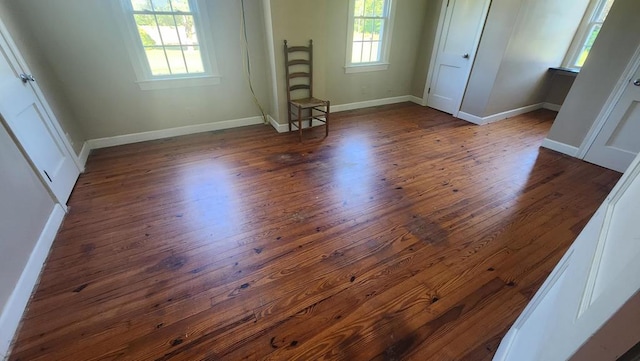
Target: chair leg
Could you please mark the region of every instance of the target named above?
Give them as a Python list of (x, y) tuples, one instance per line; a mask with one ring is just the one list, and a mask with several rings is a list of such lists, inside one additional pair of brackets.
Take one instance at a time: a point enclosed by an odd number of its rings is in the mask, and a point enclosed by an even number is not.
[(310, 116), (309, 121), (309, 125), (310, 129), (312, 127), (313, 113), (314, 108), (309, 108), (309, 116)]
[(329, 131), (329, 127), (330, 109), (330, 101), (327, 101), (326, 105), (325, 124), (325, 137), (328, 137)]
[(302, 142), (302, 111), (301, 107), (298, 107), (298, 125), (299, 137), (299, 141)]
[(291, 104), (288, 104), (287, 106), (287, 110), (288, 124), (289, 132), (293, 131), (292, 130), (292, 128), (291, 121), (292, 123), (291, 110)]

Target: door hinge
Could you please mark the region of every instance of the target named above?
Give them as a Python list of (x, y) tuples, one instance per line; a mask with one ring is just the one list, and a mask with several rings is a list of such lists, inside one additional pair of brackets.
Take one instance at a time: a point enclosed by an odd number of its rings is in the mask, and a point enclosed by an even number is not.
[(50, 182), (52, 182), (52, 180), (48, 173), (47, 174), (46, 170), (43, 170), (44, 173)]

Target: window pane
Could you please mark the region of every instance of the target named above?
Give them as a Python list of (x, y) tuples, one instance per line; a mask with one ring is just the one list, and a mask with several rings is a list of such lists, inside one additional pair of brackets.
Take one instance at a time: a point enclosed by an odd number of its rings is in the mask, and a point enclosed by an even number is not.
[(184, 74), (188, 73), (186, 66), (184, 61), (183, 54), (181, 47), (169, 46), (171, 47), (165, 47), (165, 49), (169, 63), (171, 74)]
[(374, 16), (376, 16), (380, 17), (384, 16), (384, 7), (385, 1), (383, 0), (377, 0), (375, 1)]
[(364, 16), (373, 16), (374, 10), (374, 6), (375, 0), (365, 0), (364, 3)]
[(601, 24), (597, 24), (592, 26), (584, 46), (581, 50), (577, 59), (574, 65), (578, 67), (582, 67), (589, 53), (594, 42), (598, 35), (601, 28)]
[(360, 19), (355, 19), (354, 22), (354, 26), (353, 41), (361, 41), (363, 40), (363, 36), (364, 20)]
[(380, 42), (374, 42), (372, 43), (371, 58), (372, 60), (370, 61), (381, 61), (381, 51)]
[(171, 11), (171, 8), (169, 0), (152, 0), (154, 9), (154, 11)]
[(132, 5), (134, 11), (152, 11), (151, 3), (150, 0), (131, 0)]
[(152, 15), (148, 15), (134, 14), (134, 19), (137, 25), (140, 26), (156, 26), (156, 21), (154, 16)]
[(382, 28), (383, 20), (374, 20), (374, 25), (373, 40), (380, 41), (382, 37), (381, 35), (382, 31)]
[(145, 51), (150, 67), (152, 75), (167, 75), (171, 74), (169, 69), (164, 51), (161, 47), (145, 47)]
[(362, 44), (363, 47), (362, 52), (362, 62), (364, 63), (373, 61), (371, 59), (371, 42), (365, 42), (363, 43)]
[(162, 44), (156, 23), (154, 15), (143, 15), (135, 14), (134, 17), (143, 46), (149, 46), (160, 45)]
[(186, 46), (188, 47), (183, 47), (185, 59), (186, 59), (189, 73), (203, 73), (204, 69), (200, 47), (196, 46)]
[(163, 45), (180, 45), (180, 41), (174, 19), (174, 15), (158, 15), (156, 16), (159, 26), (160, 33)]
[(194, 20), (193, 16), (189, 15), (176, 15), (175, 18), (178, 28), (177, 28), (180, 39), (182, 45), (198, 45), (198, 40), (195, 28)]
[(354, 11), (354, 16), (363, 16), (364, 14), (364, 12), (365, 0), (355, 0)]
[(362, 43), (360, 42), (354, 42), (352, 46), (352, 58), (351, 62), (354, 63), (358, 63), (362, 62)]
[(188, 12), (192, 11), (190, 9), (188, 0), (171, 0), (172, 5), (173, 7), (173, 11), (178, 12)]
[(364, 34), (364, 39), (367, 40), (373, 40), (373, 32), (375, 27), (374, 22), (374, 20), (368, 19), (366, 21), (365, 19)]

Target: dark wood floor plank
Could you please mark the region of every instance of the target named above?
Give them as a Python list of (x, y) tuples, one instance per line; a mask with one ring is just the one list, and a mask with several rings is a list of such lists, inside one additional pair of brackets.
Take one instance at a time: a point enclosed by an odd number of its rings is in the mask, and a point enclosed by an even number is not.
[(95, 360), (344, 359), (489, 360), (507, 330), (617, 180), (618, 174), (539, 147), (556, 113), (538, 111), (484, 126), (475, 126), (442, 113), (408, 103), (337, 113), (328, 139), (321, 128), (309, 130), (300, 144), (294, 134), (277, 134), (268, 126), (254, 126), (94, 150), (69, 202), (70, 210), (56, 239), (39, 284), (23, 320), (10, 360)]

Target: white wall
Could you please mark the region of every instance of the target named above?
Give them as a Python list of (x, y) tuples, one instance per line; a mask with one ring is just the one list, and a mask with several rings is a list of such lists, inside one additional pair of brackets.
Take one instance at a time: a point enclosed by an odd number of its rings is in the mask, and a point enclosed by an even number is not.
[(283, 40), (287, 39), (290, 45), (306, 45), (311, 38), (314, 42), (314, 95), (328, 99), (335, 105), (392, 97), (410, 95), (414, 72), (428, 1), (396, 1), (396, 9), (390, 54), (390, 65), (387, 70), (370, 72), (345, 74), (348, 4), (347, 0), (271, 0), (275, 61), (279, 113), (274, 115), (280, 123), (287, 123), (284, 69)]
[[(15, 23), (22, 23), (29, 29), (43, 55), (47, 59), (60, 82), (60, 86), (74, 111), (78, 125), (88, 139), (105, 137), (256, 116), (261, 115), (251, 96), (241, 65), (240, 1), (207, 1), (207, 9), (212, 25), (210, 31), (215, 43), (217, 62), (223, 82), (219, 85), (160, 90), (141, 90), (135, 82), (135, 75), (119, 29), (112, 1), (96, 0), (73, 1), (63, 0), (22, 0), (13, 2), (16, 16)], [(263, 29), (263, 19), (260, 1), (245, 1), (253, 73), (258, 97), (267, 107), (269, 102)]]
[(623, 72), (640, 43), (640, 22), (638, 18), (640, 11), (640, 1), (634, 0), (616, 0), (601, 30), (588, 58), (569, 93), (551, 129), (547, 138), (562, 143), (576, 147), (580, 146)]
[(545, 101), (550, 75), (547, 68), (560, 66), (588, 4), (589, 0), (565, 0), (561, 4), (555, 0), (493, 0), (462, 105), (463, 112), (482, 117), (487, 116)]
[(412, 78), (412, 95), (422, 99), (423, 96), (433, 49), (435, 45), (436, 36), (440, 12), (441, 12), (442, 0), (426, 0), (426, 7), (423, 22), (423, 28), (421, 34), (421, 38), (418, 47), (418, 52)]

